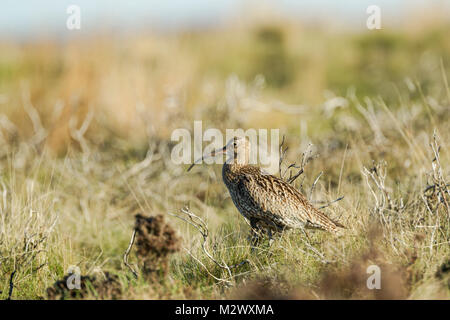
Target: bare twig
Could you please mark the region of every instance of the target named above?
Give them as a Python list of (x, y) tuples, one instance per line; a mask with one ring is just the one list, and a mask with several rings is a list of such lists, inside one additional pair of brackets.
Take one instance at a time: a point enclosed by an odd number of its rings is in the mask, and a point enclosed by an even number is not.
[(69, 126), (71, 137), (79, 143), (83, 154), (88, 154), (90, 153), (90, 149), (86, 139), (84, 136), (88, 129), (92, 121), (94, 116), (94, 112), (93, 112), (90, 107), (89, 112), (88, 112), (79, 129), (76, 128), (77, 122), (77, 118), (75, 117), (71, 118), (69, 122)]
[(288, 148), (287, 148), (283, 150), (283, 146), (285, 141), (285, 136), (283, 135), (282, 141), (279, 148), (279, 152), (280, 156), (279, 161), (279, 175), (281, 179), (283, 179), (282, 168), (282, 166), (281, 166)]
[(150, 145), (145, 157), (145, 159), (140, 162), (135, 164), (128, 170), (124, 173), (124, 178), (127, 179), (138, 174), (145, 169), (150, 166), (150, 164), (154, 161), (155, 149), (156, 148), (154, 145)]
[(439, 199), (438, 206), (441, 202), (443, 204), (450, 219), (450, 210), (448, 201), (446, 195), (450, 194), (449, 193), (448, 186), (443, 175), (441, 162), (440, 159), (440, 151), (441, 147), (438, 140), (439, 140), (436, 130), (433, 135), (433, 140), (430, 145), (434, 155), (434, 159), (432, 161), (432, 170), (431, 175), (433, 182), (433, 189)]
[(396, 246), (397, 236), (394, 236), (394, 230), (395, 226), (401, 226), (408, 223), (405, 216), (401, 214), (406, 207), (402, 197), (396, 197), (395, 199), (391, 196), (392, 192), (385, 184), (387, 175), (387, 165), (385, 160), (374, 165), (370, 170), (363, 166), (362, 174), (366, 179), (367, 185), (375, 201), (374, 206), (372, 210), (371, 215), (377, 219), (383, 227), (383, 233), (395, 252), (399, 252)]
[(247, 259), (243, 260), (242, 262), (229, 266), (230, 270), (231, 269), (237, 268), (244, 265), (248, 263), (249, 263), (251, 262)]
[[(284, 161), (288, 147), (283, 150), (283, 146), (285, 142), (285, 137), (284, 135), (280, 146), (279, 173), (279, 175), (282, 180), (284, 180), (290, 184), (292, 184), (298, 177), (304, 173), (304, 169), (311, 158), (311, 144), (309, 144), (306, 150), (302, 154), (301, 164), (299, 166), (295, 162), (288, 165), (284, 172), (282, 170), (282, 164)], [(293, 169), (300, 169), (293, 175)], [(289, 170), (289, 177), (285, 179), (285, 177)]]
[(32, 123), (34, 134), (30, 141), (34, 146), (40, 145), (46, 138), (48, 134), (44, 127), (43, 127), (41, 119), (38, 112), (31, 102), (30, 92), (27, 85), (23, 84), (22, 87), (22, 96), (23, 106), (25, 111), (29, 117)]
[(289, 165), (287, 169), (294, 168), (300, 168), (300, 169), (296, 174), (292, 175), (292, 171), (290, 171), (290, 175), (287, 181), (287, 182), (291, 184), (292, 183), (302, 174), (304, 173), (304, 169), (301, 167), (296, 166), (295, 162), (294, 164)]
[(128, 261), (128, 257), (134, 243), (136, 234), (136, 229), (134, 229), (133, 232), (132, 236), (129, 243), (128, 247), (125, 253), (124, 252), (123, 260), (124, 264), (128, 267), (133, 274), (136, 279), (138, 278), (138, 274), (137, 273), (129, 263)]
[[(279, 172), (280, 178), (287, 182), (287, 183), (292, 184), (298, 177), (304, 173), (305, 168), (308, 163), (313, 157), (311, 156), (312, 152), (311, 148), (313, 144), (308, 144), (307, 148), (302, 154), (301, 162), (299, 166), (295, 163), (290, 164), (283, 172), (282, 169), (282, 164), (284, 160), (286, 152), (289, 149), (287, 148), (283, 150), (283, 146), (285, 142), (285, 137), (284, 135), (281, 143), (280, 147)], [(323, 171), (321, 171), (314, 181), (310, 189), (308, 199), (311, 200), (313, 192), (319, 180), (323, 173)], [(324, 201), (320, 202), (326, 204), (322, 206), (319, 209), (325, 208), (336, 202), (341, 200), (345, 197), (342, 196), (332, 201), (327, 203)], [(303, 193), (303, 182), (305, 177), (303, 177), (300, 185), (300, 189)], [(300, 169), (293, 175), (293, 170), (290, 169)], [(289, 177), (285, 178), (287, 171), (289, 171)]]
[(198, 230), (201, 235), (203, 239), (201, 246), (202, 250), (207, 257), (216, 265), (220, 268), (226, 270), (228, 274), (228, 278), (220, 278), (213, 275), (201, 261), (192, 254), (189, 250), (185, 249), (206, 271), (211, 276), (216, 280), (220, 282), (224, 282), (228, 284), (232, 284), (234, 277), (231, 271), (232, 268), (236, 268), (245, 264), (249, 261), (245, 260), (238, 264), (228, 266), (224, 261), (220, 262), (215, 259), (208, 249), (208, 241), (209, 231), (208, 227), (206, 223), (203, 219), (191, 212), (188, 207), (181, 208), (181, 212), (187, 216), (187, 218), (172, 213), (168, 213), (177, 218), (186, 222), (191, 225)]
[(186, 250), (188, 254), (202, 266), (208, 274), (209, 275), (216, 280), (220, 282), (224, 282), (229, 283), (229, 281), (225, 279), (216, 277), (216, 276), (212, 274), (206, 266), (196, 257), (191, 253), (188, 249), (184, 248), (185, 252)]
[[(434, 184), (432, 185), (430, 185), (425, 188), (423, 192), (424, 194), (428, 192), (429, 190), (433, 190), (434, 193), (434, 189), (435, 190), (437, 186)], [(450, 187), (450, 184), (446, 184), (445, 187)], [(448, 192), (449, 191), (445, 192), (448, 193)]]
[(15, 270), (11, 273), (9, 281), (9, 287), (8, 298), (5, 300), (11, 300), (11, 297), (13, 292), (14, 286), (14, 282), (13, 282), (15, 274), (16, 274), (16, 270)]
[(386, 140), (387, 140), (382, 131), (380, 123), (376, 113), (374, 107), (372, 100), (366, 97), (364, 100), (368, 108), (364, 108), (356, 97), (354, 97), (354, 102), (357, 109), (362, 115), (368, 123), (370, 127), (374, 134), (374, 141), (376, 145), (380, 145), (384, 144)]
[(321, 171), (316, 178), (313, 183), (310, 189), (309, 195), (308, 199), (310, 200), (312, 199), (312, 195), (317, 183), (322, 175), (323, 173), (323, 171)]
[(342, 196), (338, 198), (318, 208), (321, 209), (328, 207), (332, 204), (341, 200), (344, 199), (344, 196)]

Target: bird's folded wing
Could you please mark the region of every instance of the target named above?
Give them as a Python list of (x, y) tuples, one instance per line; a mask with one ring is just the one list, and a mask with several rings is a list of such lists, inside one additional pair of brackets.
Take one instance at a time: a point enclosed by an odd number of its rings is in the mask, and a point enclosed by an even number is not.
[(307, 208), (306, 199), (300, 193), (287, 183), (271, 175), (260, 175), (248, 174), (242, 176), (238, 189), (238, 193), (239, 201), (248, 203), (252, 208), (252, 214), (259, 214), (271, 219), (275, 222), (280, 222), (284, 224), (293, 224), (304, 223), (308, 219), (306, 210)]

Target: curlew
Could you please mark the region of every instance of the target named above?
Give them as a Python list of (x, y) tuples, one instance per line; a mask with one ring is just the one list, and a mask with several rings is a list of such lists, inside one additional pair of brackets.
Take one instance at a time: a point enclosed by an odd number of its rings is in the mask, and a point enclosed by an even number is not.
[(226, 160), (223, 166), (222, 173), (223, 180), (238, 211), (250, 222), (254, 235), (258, 238), (258, 229), (266, 229), (271, 240), (273, 231), (277, 232), (286, 229), (301, 229), (303, 232), (305, 228), (321, 229), (335, 234), (344, 226), (334, 221), (313, 206), (299, 190), (283, 180), (265, 172), (261, 168), (249, 164), (250, 142), (246, 137), (234, 137), (222, 148), (214, 151), (210, 154), (199, 159), (189, 167), (188, 171), (200, 160), (214, 157), (220, 154), (226, 154)]

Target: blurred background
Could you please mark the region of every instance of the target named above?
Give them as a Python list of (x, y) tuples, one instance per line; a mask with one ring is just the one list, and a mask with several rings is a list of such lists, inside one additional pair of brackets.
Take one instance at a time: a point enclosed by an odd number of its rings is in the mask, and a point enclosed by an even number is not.
[[(0, 109), (25, 137), (37, 129), (23, 105), (32, 104), (48, 134), (44, 144), (57, 154), (64, 154), (72, 143), (70, 124), (78, 129), (90, 111), (93, 120), (84, 136), (99, 144), (110, 146), (123, 139), (138, 147), (146, 148), (149, 126), (153, 136), (168, 138), (175, 127), (192, 127), (193, 119), (204, 119), (206, 126), (225, 127), (224, 117), (231, 120), (227, 127), (237, 125), (261, 128), (279, 127), (298, 132), (300, 117), (309, 123), (308, 134), (316, 134), (326, 129), (327, 124), (316, 128), (313, 120), (304, 115), (330, 100), (339, 106), (339, 97), (347, 97), (349, 93), (359, 96), (381, 96), (389, 103), (397, 103), (401, 87), (411, 88), (417, 80), (423, 91), (436, 97), (444, 94), (441, 87), (431, 85), (442, 81), (442, 68), (448, 71), (450, 55), (450, 2), (442, 0), (425, 1), (413, 0), (370, 1), (352, 0), (340, 2), (330, 0), (237, 1), (175, 0), (165, 1), (26, 1), (2, 1), (0, 13)], [(369, 15), (366, 11), (369, 5), (378, 5), (381, 10), (381, 30), (368, 30), (365, 24)], [(69, 15), (66, 11), (72, 3), (80, 7), (81, 29), (70, 30), (65, 26)], [(210, 117), (212, 109), (218, 117)], [(245, 111), (246, 117), (238, 116)]]
[[(229, 268), (219, 267), (218, 261), (239, 267), (231, 269), (237, 282), (263, 276), (276, 286), (247, 291), (274, 295), (277, 287), (312, 288), (308, 298), (436, 298), (448, 299), (450, 240), (448, 193), (450, 124), (450, 0), (307, 0), (303, 1), (173, 0), (95, 1), (1, 0), (0, 11), (0, 299), (6, 299), (14, 287), (12, 298), (44, 298), (48, 287), (63, 277), (71, 265), (79, 266), (84, 275), (102, 269), (132, 278), (121, 261), (129, 242), (135, 213), (150, 215), (162, 214), (182, 237), (185, 250), (175, 254), (164, 281), (125, 280), (122, 298), (223, 298), (228, 295)], [(291, 163), (309, 163), (303, 175), (293, 184), (326, 214), (348, 227), (348, 236), (335, 238), (323, 233), (312, 233), (312, 243), (299, 233), (285, 233), (271, 248), (253, 251), (247, 240), (248, 226), (237, 212), (220, 178), (220, 166), (199, 166), (187, 173), (187, 166), (173, 163), (171, 156), (175, 142), (170, 140), (173, 129), (184, 128), (193, 131), (194, 120), (202, 120), (203, 129), (279, 129), (289, 149), (280, 168), (288, 178)], [(177, 212), (186, 205), (207, 222), (211, 232), (210, 242), (216, 264), (204, 253), (200, 235), (192, 227), (167, 214)], [(397, 265), (402, 274), (394, 279), (383, 268), (383, 290), (367, 290), (365, 264), (370, 262), (385, 267)], [(378, 5), (381, 15), (381, 30), (367, 29), (368, 6)], [(80, 8), (80, 29), (67, 29), (70, 5)], [(302, 293), (288, 298), (305, 298)]]

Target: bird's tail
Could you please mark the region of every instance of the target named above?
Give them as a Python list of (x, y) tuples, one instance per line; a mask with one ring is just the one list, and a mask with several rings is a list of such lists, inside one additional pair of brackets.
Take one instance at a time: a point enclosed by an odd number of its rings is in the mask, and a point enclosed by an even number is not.
[(342, 229), (346, 229), (346, 227), (340, 223), (330, 218), (318, 210), (317, 209), (315, 217), (317, 221), (316, 222), (319, 228), (328, 231), (328, 232), (337, 233)]
[(341, 236), (345, 233), (344, 229), (348, 229), (345, 226), (338, 222), (334, 220), (330, 219), (335, 226), (335, 227), (332, 232), (337, 236)]
[(340, 223), (336, 221), (329, 218), (331, 222), (335, 224), (335, 226), (339, 228), (346, 229), (346, 227)]

